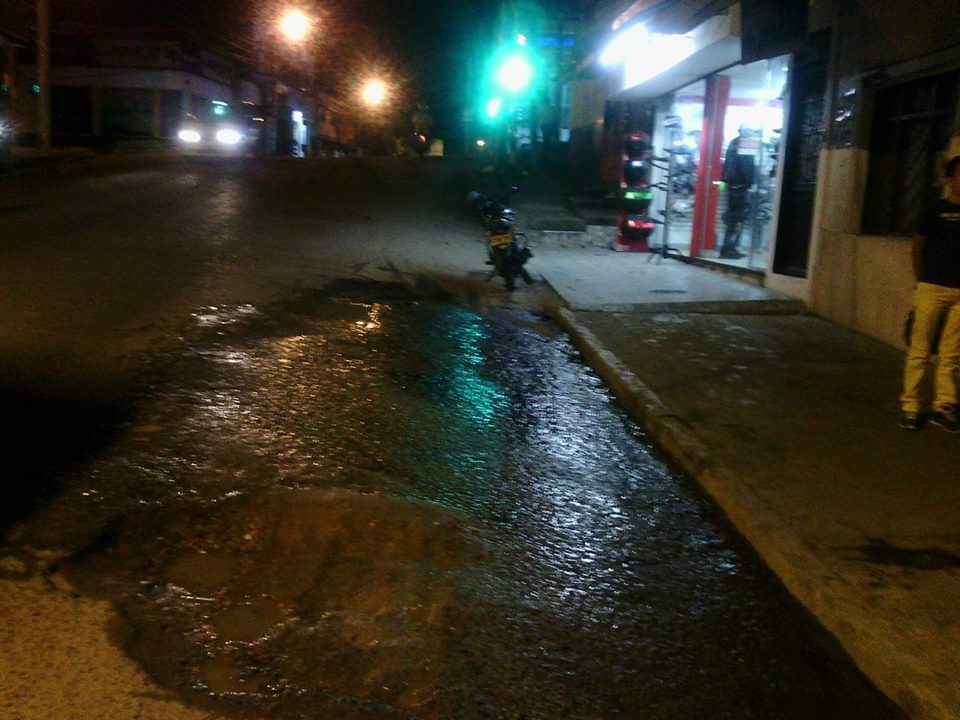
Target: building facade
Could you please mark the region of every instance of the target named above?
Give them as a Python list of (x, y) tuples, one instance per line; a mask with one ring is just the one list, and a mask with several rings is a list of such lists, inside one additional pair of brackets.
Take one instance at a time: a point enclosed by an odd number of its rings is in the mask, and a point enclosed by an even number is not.
[[(241, 115), (263, 121), (263, 152), (302, 155), (314, 150), (325, 152), (352, 151), (353, 134), (348, 109), (318, 91), (309, 58), (296, 56), (290, 51), (260, 52), (276, 40), (242, 24), (221, 36), (214, 46), (205, 41), (204, 33), (134, 8), (127, 27), (117, 25), (125, 16), (116, 8), (106, 13), (98, 2), (52, 2), (51, 127), (54, 144), (109, 146), (115, 142), (144, 141), (165, 144), (174, 140), (186, 117), (205, 114), (214, 102), (233, 105)], [(32, 15), (26, 14), (18, 19), (18, 42), (0, 42), (3, 69), (16, 122), (18, 144), (36, 144), (39, 104)]]
[[(768, 277), (768, 284), (775, 284), (774, 276), (791, 277), (805, 272), (803, 241), (791, 246), (795, 237), (810, 237), (814, 177), (800, 176), (798, 153), (819, 152), (802, 138), (811, 137), (797, 108), (821, 107), (826, 83), (825, 61), (830, 49), (821, 38), (810, 38), (805, 23), (783, 12), (790, 2), (780, 3), (781, 23), (776, 33), (765, 33), (753, 3), (653, 2), (647, 1), (608, 7), (607, 32), (598, 34), (592, 53), (582, 62), (588, 106), (575, 113), (582, 127), (601, 125), (602, 179), (622, 182), (622, 136), (640, 131), (651, 138), (655, 156), (662, 158), (653, 169), (652, 217), (661, 223), (650, 243), (668, 246), (688, 256), (725, 262)], [(790, 213), (788, 221), (781, 224), (781, 213)]]
[(960, 6), (956, 2), (891, 0), (881, 3), (818, 0), (811, 9), (810, 29), (830, 31), (833, 40), (830, 67), (830, 90), (825, 121), (826, 141), (820, 160), (808, 282), (803, 291), (815, 313), (891, 344), (901, 344), (904, 317), (912, 303), (911, 235), (925, 206), (943, 192), (943, 163), (960, 150)]
[[(647, 131), (669, 170), (655, 169), (654, 181), (663, 185), (651, 205), (668, 223), (653, 242), (665, 242), (691, 256), (733, 264), (764, 276), (765, 285), (806, 301), (816, 314), (892, 344), (899, 344), (913, 286), (909, 238), (925, 206), (942, 191), (942, 162), (960, 151), (960, 4), (938, 0), (873, 2), (850, 0), (741, 0), (736, 2), (642, 0), (596, 4), (603, 12), (574, 84), (573, 133), (586, 146), (607, 155), (609, 163), (596, 162), (599, 177), (612, 182), (622, 164), (622, 136), (629, 131)], [(719, 258), (731, 242), (743, 257)]]

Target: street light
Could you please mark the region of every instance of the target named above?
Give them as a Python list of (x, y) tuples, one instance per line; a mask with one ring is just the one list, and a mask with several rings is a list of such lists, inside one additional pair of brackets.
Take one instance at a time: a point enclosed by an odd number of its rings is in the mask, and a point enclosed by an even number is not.
[(298, 43), (304, 40), (310, 32), (312, 26), (312, 22), (311, 18), (299, 9), (294, 8), (286, 11), (281, 17), (279, 24), (279, 29), (283, 36), (292, 42)]
[(370, 107), (378, 107), (386, 100), (387, 94), (387, 88), (385, 83), (379, 79), (371, 79), (365, 83), (362, 89), (361, 96), (364, 103)]
[(498, 116), (502, 108), (502, 100), (499, 98), (491, 98), (486, 105), (486, 114), (488, 118), (493, 119)]

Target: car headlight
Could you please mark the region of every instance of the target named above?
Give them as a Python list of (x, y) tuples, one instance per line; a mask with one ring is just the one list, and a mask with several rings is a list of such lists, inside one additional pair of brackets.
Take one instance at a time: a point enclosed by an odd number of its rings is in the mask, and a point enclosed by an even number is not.
[(178, 138), (185, 143), (200, 143), (203, 137), (199, 131), (190, 129), (184, 129), (179, 131)]
[(227, 145), (235, 145), (239, 143), (243, 140), (243, 135), (235, 129), (221, 129), (216, 134), (216, 139), (219, 143)]

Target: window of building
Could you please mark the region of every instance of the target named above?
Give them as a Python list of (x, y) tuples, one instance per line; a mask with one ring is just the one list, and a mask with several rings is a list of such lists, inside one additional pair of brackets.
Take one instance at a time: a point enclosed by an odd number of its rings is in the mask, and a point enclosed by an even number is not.
[(877, 93), (873, 118), (868, 181), (863, 220), (864, 232), (874, 234), (909, 234), (914, 231), (924, 210), (938, 195), (942, 188), (942, 170), (944, 158), (955, 124), (960, 82), (959, 71), (884, 88)]
[[(766, 270), (778, 189), (778, 162), (785, 124), (784, 100), (790, 80), (788, 55), (734, 67), (675, 91), (661, 112), (654, 130), (654, 146), (670, 148), (672, 157), (669, 244), (685, 254), (721, 260), (725, 263)], [(660, 192), (654, 206), (666, 205), (666, 192)]]

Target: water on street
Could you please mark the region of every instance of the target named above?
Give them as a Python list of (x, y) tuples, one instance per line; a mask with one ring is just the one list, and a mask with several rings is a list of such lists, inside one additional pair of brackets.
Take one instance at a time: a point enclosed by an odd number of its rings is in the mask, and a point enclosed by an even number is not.
[[(518, 307), (414, 291), (413, 283), (332, 272), (312, 287), (289, 283), (273, 297), (233, 289), (231, 302), (190, 302), (205, 296), (184, 291), (175, 330), (154, 346), (130, 348), (116, 366), (132, 369), (124, 398), (109, 415), (109, 434), (72, 415), (68, 422), (98, 438), (68, 462), (51, 465), (45, 490), (15, 516), (2, 553), (21, 562), (23, 576), (38, 566), (60, 587), (113, 604), (115, 641), (160, 686), (194, 707), (235, 718), (515, 718), (778, 719), (891, 717), (886, 704), (829, 644), (743, 544), (694, 483), (668, 467), (557, 328), (541, 315)], [(234, 218), (264, 207), (268, 200), (245, 195), (245, 178), (226, 175)], [(401, 194), (385, 206), (413, 225), (416, 202)], [(440, 224), (456, 225), (452, 193), (431, 207)], [(339, 207), (353, 225), (352, 207), (384, 208), (362, 191)], [(232, 232), (243, 238), (243, 223), (220, 231), (219, 257), (230, 257)], [(235, 269), (254, 276), (258, 264), (247, 258)], [(319, 244), (308, 251), (317, 263), (325, 251)], [(337, 263), (350, 253), (337, 244)]]

